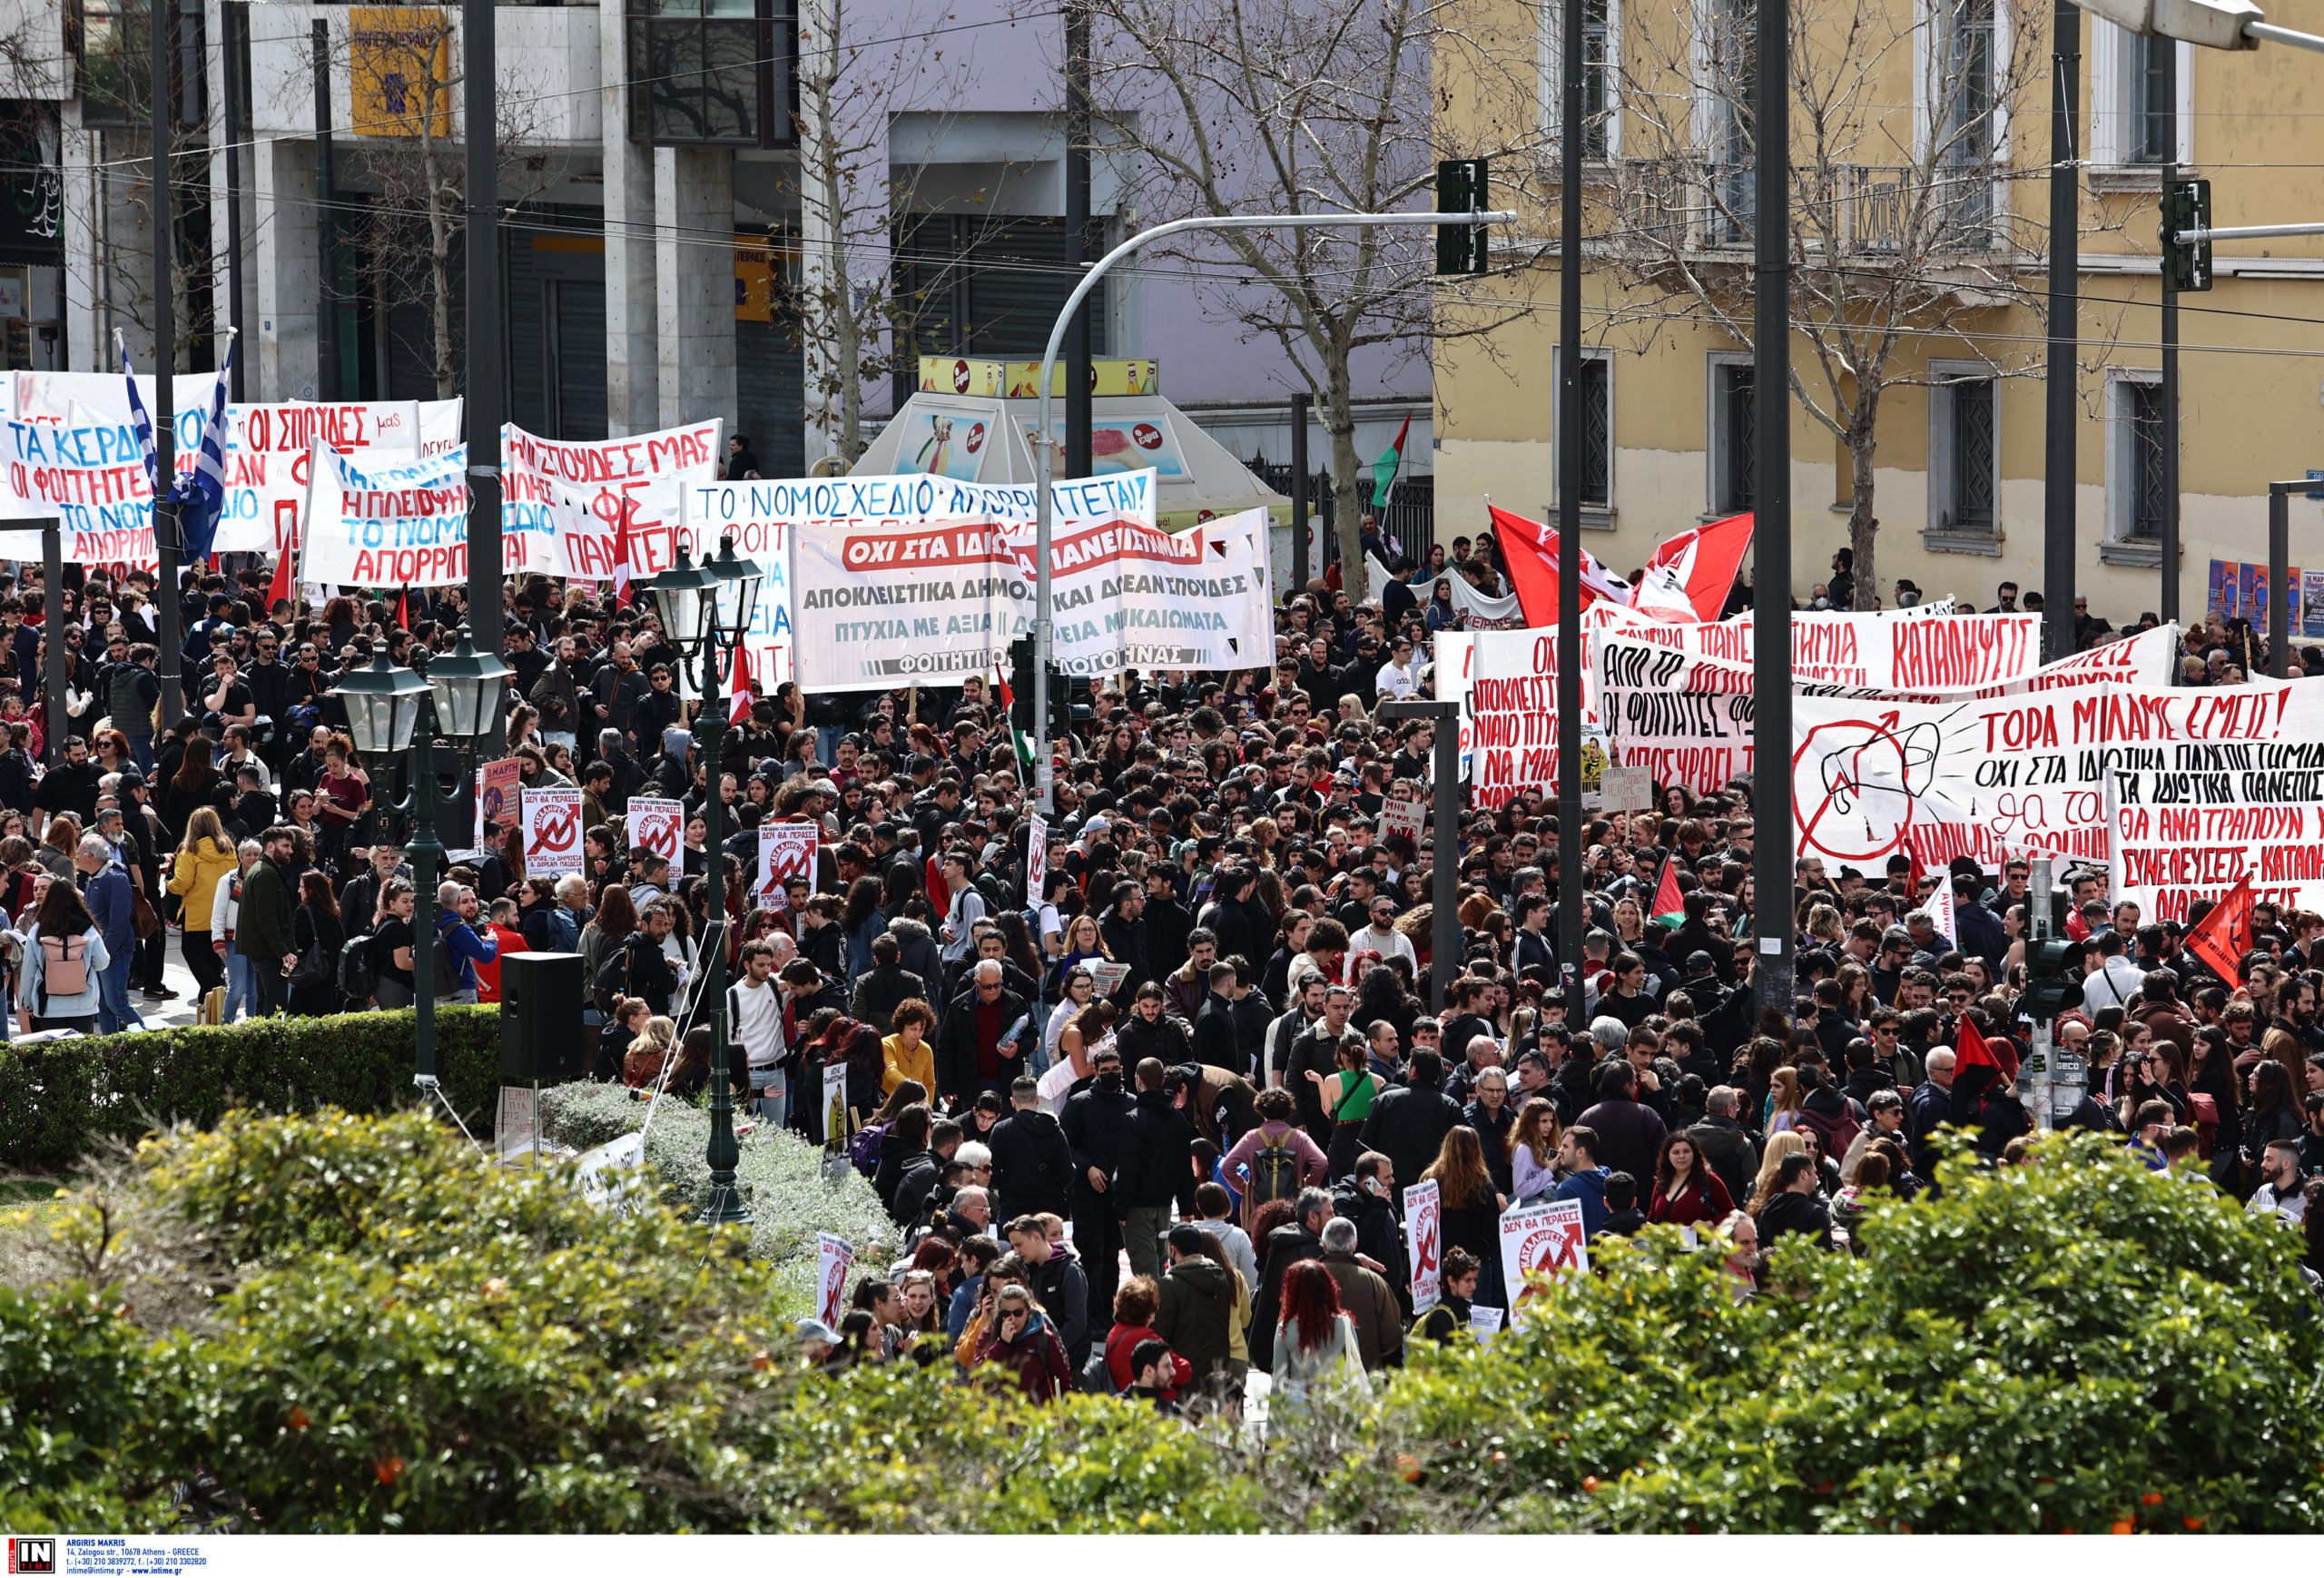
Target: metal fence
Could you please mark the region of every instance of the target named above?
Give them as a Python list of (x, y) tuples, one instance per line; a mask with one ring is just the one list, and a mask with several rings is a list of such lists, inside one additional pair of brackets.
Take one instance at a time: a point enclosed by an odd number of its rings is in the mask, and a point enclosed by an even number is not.
[[(1996, 200), (1997, 167), (1986, 161), (1932, 172), (1908, 167), (1837, 164), (1794, 169), (1793, 221), (1809, 254), (1879, 257), (1988, 254), (2004, 246), (2002, 205)], [(1748, 164), (1645, 159), (1622, 161), (1614, 170), (1621, 236), (1633, 249), (1649, 251), (1732, 251), (1750, 247), (1755, 212), (1755, 171)]]

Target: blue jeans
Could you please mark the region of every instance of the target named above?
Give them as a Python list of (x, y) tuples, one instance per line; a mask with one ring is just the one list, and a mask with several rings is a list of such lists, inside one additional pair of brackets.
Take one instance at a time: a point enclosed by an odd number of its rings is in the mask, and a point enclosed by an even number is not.
[(153, 735), (147, 735), (141, 736), (130, 735), (131, 754), (141, 771), (150, 778), (154, 770)]
[(247, 1016), (256, 1010), (256, 1003), (250, 958), (231, 952), (226, 960), (226, 998), (221, 1022), (233, 1023), (239, 1015)]
[(129, 977), (136, 960), (136, 952), (132, 946), (112, 959), (98, 976), (99, 992), (98, 1027), (100, 1034), (112, 1034), (128, 1029), (144, 1029), (144, 1022), (129, 998)]

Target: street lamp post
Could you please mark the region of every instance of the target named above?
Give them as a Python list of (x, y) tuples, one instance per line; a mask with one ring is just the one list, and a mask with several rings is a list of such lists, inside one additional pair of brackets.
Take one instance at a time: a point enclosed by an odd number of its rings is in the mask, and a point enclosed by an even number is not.
[(678, 649), (682, 663), (700, 662), (701, 703), (692, 735), (702, 754), (706, 789), (703, 808), (712, 866), (709, 875), (709, 920), (700, 952), (703, 977), (699, 1001), (706, 1013), (712, 1039), (712, 1128), (706, 1156), (711, 1179), (701, 1221), (713, 1226), (746, 1223), (752, 1218), (735, 1182), (739, 1149), (734, 1132), (726, 998), (726, 892), (724, 868), (724, 810), (719, 791), (723, 741), (730, 726), (720, 691), (721, 673), (751, 626), (763, 573), (755, 563), (736, 557), (731, 537), (723, 541), (717, 557), (697, 567), (682, 547), (675, 564), (648, 584), (664, 613), (665, 634)]
[[(350, 736), (359, 749), (379, 761), (409, 750), (407, 796), (390, 809), (414, 817), (414, 832), (406, 847), (414, 873), (413, 970), (416, 1013), (414, 1082), (425, 1091), (438, 1088), (434, 1028), (433, 955), (436, 943), (436, 890), (445, 850), (436, 831), (437, 814), (464, 806), (474, 755), (483, 735), (492, 729), (501, 692), (513, 672), (496, 654), (477, 652), (465, 627), (453, 651), (431, 661), (425, 675), (392, 665), (382, 647), (369, 667), (350, 672), (334, 692), (346, 704)], [(448, 794), (438, 783), (436, 742), (439, 730), (450, 741), (461, 775)]]

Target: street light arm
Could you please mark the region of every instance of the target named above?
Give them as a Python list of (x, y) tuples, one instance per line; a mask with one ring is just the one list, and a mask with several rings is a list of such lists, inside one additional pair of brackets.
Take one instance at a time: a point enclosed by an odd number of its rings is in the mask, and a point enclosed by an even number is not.
[(1034, 709), (1034, 787), (1045, 810), (1054, 810), (1049, 794), (1055, 773), (1049, 743), (1049, 673), (1053, 646), (1051, 614), (1052, 452), (1049, 431), (1056, 364), (1065, 334), (1089, 293), (1114, 265), (1152, 242), (1175, 234), (1197, 231), (1436, 226), (1449, 224), (1508, 224), (1520, 218), (1514, 210), (1460, 212), (1329, 213), (1297, 215), (1200, 215), (1167, 222), (1126, 239), (1092, 265), (1073, 289), (1054, 322), (1042, 360), (1037, 393), (1037, 426), (1032, 440), (1036, 468), (1037, 510)]

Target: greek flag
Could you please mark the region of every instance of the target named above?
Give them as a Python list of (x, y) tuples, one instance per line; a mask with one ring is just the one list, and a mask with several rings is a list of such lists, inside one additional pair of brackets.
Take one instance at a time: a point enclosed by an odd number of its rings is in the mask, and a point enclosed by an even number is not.
[[(201, 439), (195, 469), (174, 481), (167, 494), (179, 508), (179, 540), (184, 558), (190, 562), (210, 558), (225, 488), (223, 453), (228, 433), (228, 400), (236, 330), (227, 330), (226, 353), (219, 368)], [(138, 435), (150, 487), (160, 495), (159, 464), (153, 422), (136, 385), (131, 361), (119, 330), (115, 330), (133, 422)]]
[[(225, 489), (223, 453), (228, 438), (228, 399), (235, 341), (234, 330), (228, 329), (225, 353), (219, 366), (193, 470), (177, 481), (171, 493), (180, 507), (179, 535), (187, 562), (204, 560), (211, 557)], [(149, 465), (152, 451), (148, 438)]]

